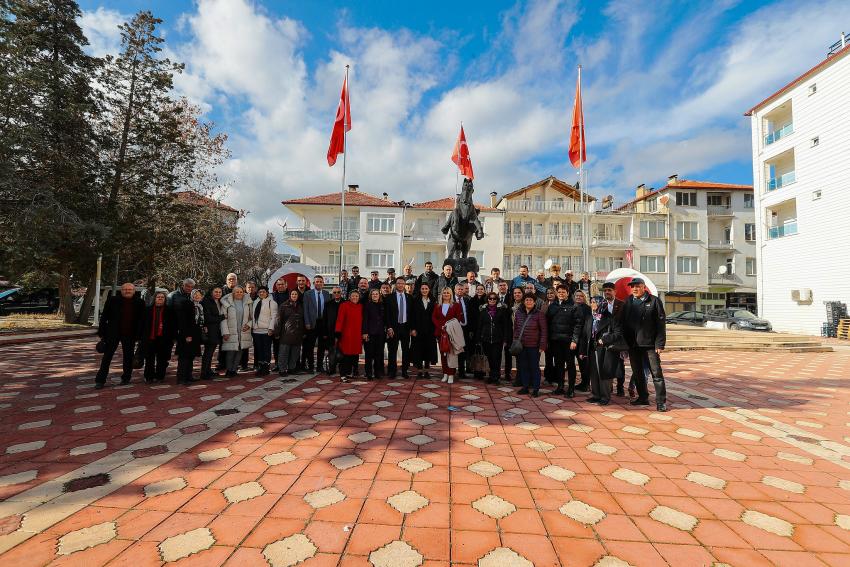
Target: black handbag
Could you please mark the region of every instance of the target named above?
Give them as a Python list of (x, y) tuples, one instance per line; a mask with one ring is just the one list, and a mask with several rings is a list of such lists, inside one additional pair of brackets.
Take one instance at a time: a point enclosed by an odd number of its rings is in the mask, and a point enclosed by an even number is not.
[(106, 343), (105, 341), (102, 337), (97, 343), (95, 347), (96, 351), (97, 352), (101, 354), (105, 353), (106, 347)]
[(522, 352), (523, 346), (521, 340), (525, 330), (527, 324), (530, 319), (530, 314), (528, 314), (525, 319), (521, 328), (518, 338), (513, 340), (509, 348), (509, 353), (513, 356), (518, 356)]

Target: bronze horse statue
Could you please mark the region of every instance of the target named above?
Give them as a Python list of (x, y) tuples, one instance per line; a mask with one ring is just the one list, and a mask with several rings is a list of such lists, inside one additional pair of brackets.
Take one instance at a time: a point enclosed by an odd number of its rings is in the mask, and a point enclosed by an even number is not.
[(473, 235), (479, 240), (483, 238), (483, 228), (478, 217), (480, 211), (475, 208), (472, 196), (474, 189), (472, 180), (465, 177), (460, 195), (457, 199), (454, 210), (450, 214), (440, 232), (448, 235), (447, 242), (447, 259), (458, 259), (467, 258), (471, 245)]

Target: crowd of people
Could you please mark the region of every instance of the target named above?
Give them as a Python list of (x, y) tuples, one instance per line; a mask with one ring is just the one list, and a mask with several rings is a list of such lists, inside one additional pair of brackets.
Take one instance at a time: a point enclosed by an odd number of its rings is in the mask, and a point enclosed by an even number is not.
[(648, 378), (654, 381), (656, 409), (666, 411), (666, 393), (660, 356), (665, 346), (665, 312), (660, 298), (649, 294), (641, 277), (629, 281), (631, 295), (625, 302), (616, 298), (614, 283), (592, 282), (586, 272), (576, 281), (568, 270), (562, 278), (558, 264), (531, 277), (526, 265), (513, 280), (504, 280), (496, 267), (483, 282), (474, 271), (458, 276), (449, 263), (437, 274), (429, 261), (417, 277), (408, 265), (398, 277), (391, 267), (383, 280), (375, 269), (367, 280), (357, 266), (341, 271), (338, 284), (326, 289), (323, 276), (317, 275), (310, 286), (302, 275), (291, 290), (283, 277), (270, 289), (250, 281), (241, 286), (235, 273), (228, 274), (225, 284), (202, 293), (189, 278), (171, 293), (156, 292), (148, 305), (138, 296), (132, 283), (122, 285), (120, 295), (109, 298), (100, 317), (98, 350), (103, 353), (95, 387), (105, 386), (111, 361), (120, 344), (123, 352), (122, 383), (129, 383), (134, 368), (143, 367), (145, 382), (163, 382), (173, 351), (177, 358), (177, 383), (193, 383), (195, 359), (200, 358), (199, 380), (208, 380), (220, 375), (235, 376), (240, 372), (254, 372), (260, 377), (276, 371), (284, 381), (299, 373), (338, 374), (343, 383), (360, 376), (361, 369), (366, 380), (441, 374), (444, 384), (468, 377), (496, 384), (505, 379), (523, 395), (538, 396), (542, 380), (555, 385), (553, 393), (572, 398), (579, 392), (590, 392), (587, 402), (608, 405), (612, 394), (626, 397), (625, 362), (632, 368), (627, 391), (633, 405), (649, 405)]

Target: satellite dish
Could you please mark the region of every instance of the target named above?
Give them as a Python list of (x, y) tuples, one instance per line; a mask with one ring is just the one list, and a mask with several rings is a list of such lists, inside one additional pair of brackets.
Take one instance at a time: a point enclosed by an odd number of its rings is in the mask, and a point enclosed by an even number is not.
[(659, 202), (664, 206), (666, 206), (669, 201), (669, 195), (664, 195), (659, 198)]
[(544, 269), (549, 270), (554, 263), (552, 259), (550, 258), (546, 260), (546, 261), (544, 264)]
[(718, 267), (717, 273), (720, 275), (725, 275), (728, 271), (728, 269), (726, 265), (722, 265)]

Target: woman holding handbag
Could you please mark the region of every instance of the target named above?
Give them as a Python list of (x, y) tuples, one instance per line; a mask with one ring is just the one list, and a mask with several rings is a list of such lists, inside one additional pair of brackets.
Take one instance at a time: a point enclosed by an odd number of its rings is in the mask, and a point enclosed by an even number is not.
[(479, 340), (479, 344), (487, 360), (489, 371), (488, 384), (494, 384), (498, 383), (503, 350), (509, 339), (511, 329), (509, 312), (506, 306), (498, 302), (498, 295), (494, 292), (489, 292), (486, 297), (486, 304), (481, 306), (478, 321), (478, 327), (476, 335)]
[(387, 332), (387, 327), (385, 317), (385, 304), (379, 289), (373, 288), (369, 293), (369, 300), (363, 307), (362, 330), (362, 338), (364, 342), (365, 358), (365, 373), (367, 380), (380, 379), (383, 375), (383, 358)]
[(435, 337), (439, 339), (439, 349), (441, 353), (441, 358), (443, 374), (442, 382), (452, 384), (457, 366), (457, 353), (447, 333), (446, 326), (452, 319), (458, 322), (463, 321), (463, 313), (460, 305), (455, 302), (451, 288), (445, 287), (440, 295), (440, 303), (435, 306), (432, 312), (432, 319)]
[(429, 376), (425, 369), (428, 365), (437, 363), (437, 345), (432, 314), (436, 301), (431, 297), (429, 284), (423, 282), (419, 289), (419, 295), (414, 297), (412, 305), (411, 328), (410, 332), (412, 360), (414, 366), (417, 370), (417, 377)]
[(519, 394), (528, 394), (531, 390), (531, 395), (536, 398), (539, 394), (540, 380), (540, 350), (545, 351), (547, 347), (547, 327), (545, 315), (536, 308), (536, 294), (528, 293), (523, 298), (522, 306), (516, 311), (513, 333), (513, 340), (510, 351), (518, 357), (518, 376), (522, 384)]

